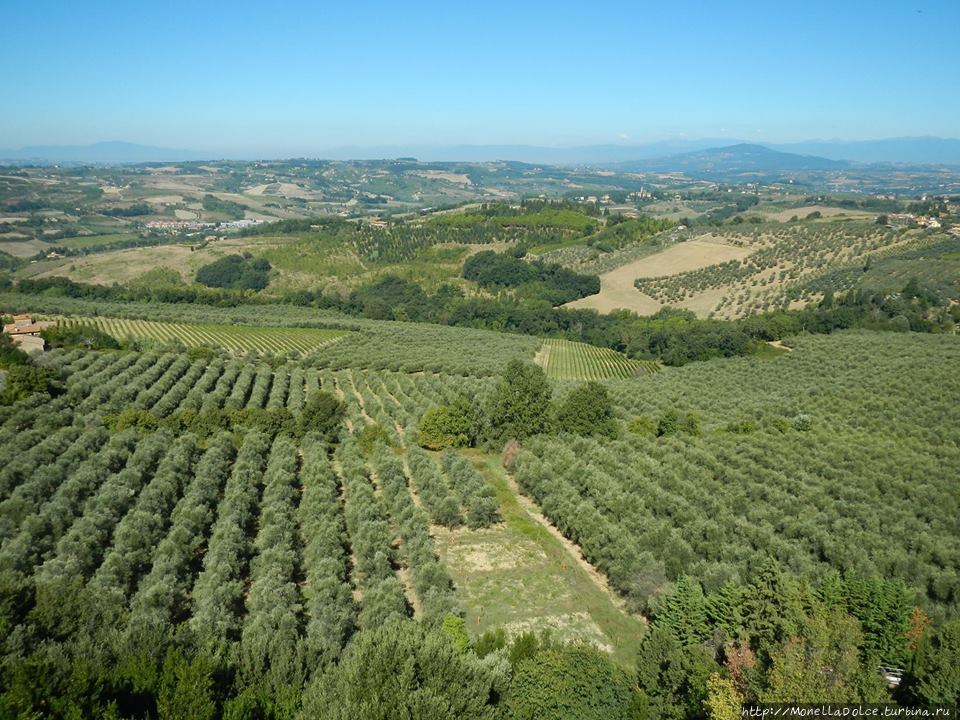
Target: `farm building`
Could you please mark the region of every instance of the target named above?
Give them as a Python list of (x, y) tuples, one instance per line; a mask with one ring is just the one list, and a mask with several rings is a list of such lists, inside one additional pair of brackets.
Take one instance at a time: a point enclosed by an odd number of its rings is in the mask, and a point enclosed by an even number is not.
[(19, 314), (13, 316), (14, 322), (3, 327), (3, 332), (11, 337), (12, 341), (23, 350), (29, 353), (34, 352), (42, 352), (45, 347), (45, 343), (39, 332), (57, 323), (50, 321), (42, 321), (34, 322), (31, 315)]

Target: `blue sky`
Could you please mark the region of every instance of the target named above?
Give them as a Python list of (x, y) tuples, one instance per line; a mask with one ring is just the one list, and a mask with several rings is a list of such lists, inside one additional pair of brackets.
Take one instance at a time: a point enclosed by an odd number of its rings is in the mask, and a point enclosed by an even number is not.
[(716, 137), (783, 142), (811, 139), (859, 139), (911, 135), (960, 136), (960, 41), (960, 2), (955, 0), (792, 2), (524, 2), (188, 2), (59, 2), (3, 0), (0, 52), (4, 81), (0, 99), (0, 148), (120, 140), (239, 156), (316, 154), (326, 148), (402, 144), (633, 144), (666, 139)]

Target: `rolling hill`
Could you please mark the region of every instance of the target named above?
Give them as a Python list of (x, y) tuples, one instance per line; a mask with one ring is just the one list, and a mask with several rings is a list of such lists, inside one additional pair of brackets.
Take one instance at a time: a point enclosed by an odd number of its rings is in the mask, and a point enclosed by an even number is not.
[(839, 170), (848, 167), (850, 163), (820, 157), (781, 152), (758, 144), (738, 144), (729, 146), (712, 148), (658, 158), (621, 163), (617, 166), (624, 170), (644, 172), (680, 172), (695, 176), (714, 176), (722, 174), (785, 172), (798, 171), (820, 171)]

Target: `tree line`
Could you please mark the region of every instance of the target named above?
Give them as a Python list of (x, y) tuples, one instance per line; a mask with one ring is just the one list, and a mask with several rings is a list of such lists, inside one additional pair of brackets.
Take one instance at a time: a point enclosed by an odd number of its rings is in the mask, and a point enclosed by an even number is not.
[[(755, 353), (767, 342), (802, 333), (828, 333), (848, 328), (924, 332), (952, 332), (960, 320), (960, 308), (941, 292), (915, 280), (896, 290), (855, 289), (842, 293), (827, 293), (823, 300), (798, 310), (778, 310), (735, 320), (698, 319), (691, 311), (666, 308), (646, 318), (624, 310), (602, 315), (587, 309), (554, 308), (545, 300), (466, 297), (459, 288), (445, 284), (431, 295), (416, 283), (389, 274), (352, 292), (346, 299), (316, 291), (298, 291), (283, 297), (282, 302), (299, 306), (335, 310), (345, 314), (381, 320), (401, 320), (576, 340), (616, 350), (636, 359), (656, 359), (668, 365)], [(29, 294), (127, 302), (200, 303), (220, 307), (267, 304), (267, 300), (238, 291), (189, 287), (115, 287), (78, 283), (63, 277), (20, 279), (15, 290)]]

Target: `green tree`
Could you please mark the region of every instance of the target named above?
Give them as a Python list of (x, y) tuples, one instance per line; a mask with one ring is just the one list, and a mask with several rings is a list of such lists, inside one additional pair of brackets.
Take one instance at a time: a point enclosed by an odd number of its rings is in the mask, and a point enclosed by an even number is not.
[(422, 447), (433, 450), (441, 450), (451, 447), (464, 447), (470, 444), (474, 432), (472, 420), (462, 404), (434, 406), (424, 414), (419, 422), (418, 442)]
[(57, 374), (51, 368), (41, 368), (30, 365), (12, 366), (5, 370), (5, 382), (0, 393), (0, 405), (10, 405), (35, 393), (46, 393), (52, 396), (60, 395), (63, 391), (63, 386)]
[(300, 434), (316, 433), (323, 437), (327, 442), (334, 442), (338, 437), (345, 412), (345, 406), (330, 393), (321, 391), (310, 396), (303, 408), (300, 420)]
[(743, 599), (744, 625), (756, 648), (763, 652), (782, 645), (787, 639), (799, 635), (806, 616), (804, 608), (808, 600), (805, 585), (794, 577), (783, 572), (777, 563), (769, 559), (761, 568)]
[(864, 635), (864, 657), (873, 664), (904, 665), (908, 658), (907, 635), (910, 625), (913, 595), (901, 580), (890, 580), (875, 578), (848, 578), (843, 583), (844, 608), (859, 621)]
[(699, 582), (687, 576), (681, 576), (671, 591), (662, 598), (656, 611), (654, 624), (671, 632), (683, 646), (703, 642), (709, 636), (709, 628), (707, 623), (706, 600)]
[(924, 634), (920, 641), (909, 678), (909, 687), (914, 698), (923, 703), (939, 703), (957, 705), (960, 701), (960, 621), (953, 621), (946, 624), (936, 632)]
[(740, 720), (743, 698), (732, 680), (717, 673), (712, 673), (707, 681), (707, 697), (705, 701), (705, 707), (708, 712), (710, 720)]
[(501, 443), (513, 438), (521, 439), (544, 432), (548, 424), (552, 390), (542, 368), (534, 364), (515, 360), (509, 363), (487, 402), (486, 415), (488, 426), (488, 440), (494, 443)]
[(204, 655), (198, 655), (192, 658), (187, 657), (180, 648), (170, 647), (165, 657), (157, 697), (157, 709), (160, 720), (208, 720), (216, 715), (216, 703), (213, 693), (213, 662)]
[(702, 435), (701, 422), (699, 416), (694, 413), (689, 412), (682, 415), (677, 410), (671, 409), (660, 417), (656, 429), (656, 435), (659, 436), (671, 435), (681, 433), (697, 436)]
[(598, 382), (589, 382), (573, 389), (559, 406), (556, 413), (556, 425), (558, 430), (584, 436), (597, 435), (613, 436), (617, 433), (614, 421), (613, 402), (608, 390)]
[(446, 615), (443, 620), (442, 625), (442, 630), (448, 637), (456, 649), (460, 654), (464, 654), (469, 648), (470, 644), (470, 639), (466, 629), (466, 624), (463, 618), (455, 615)]
[(637, 659), (637, 683), (640, 693), (640, 703), (644, 715), (652, 720), (679, 720), (701, 716), (706, 696), (707, 678), (719, 669), (712, 650), (702, 645), (683, 646), (670, 630), (654, 626), (644, 638)]
[(880, 679), (873, 666), (863, 666), (860, 656), (860, 647), (863, 637), (855, 618), (839, 610), (829, 610), (821, 607), (813, 610), (803, 623), (799, 633), (788, 638), (781, 645), (770, 652), (771, 665), (766, 678), (766, 686), (759, 694), (760, 701), (769, 703), (788, 702), (812, 703), (831, 702), (835, 703), (880, 702), (886, 699)]
[(613, 663), (607, 655), (589, 645), (574, 645), (543, 650), (519, 663), (512, 679), (507, 704), (513, 720), (566, 720), (573, 717), (579, 720), (611, 720), (632, 718), (636, 697), (628, 674)]
[(5, 368), (28, 365), (30, 361), (28, 355), (17, 347), (13, 342), (10, 336), (5, 333), (0, 333), (0, 368)]
[(44, 330), (40, 333), (50, 348), (63, 348), (80, 347), (93, 350), (112, 349), (117, 349), (121, 346), (116, 339), (93, 325), (80, 324), (71, 326), (61, 325), (54, 326)]
[(495, 700), (502, 678), (493, 670), (469, 654), (461, 655), (442, 631), (426, 629), (422, 624), (409, 621), (392, 621), (358, 634), (346, 651), (340, 663), (315, 679), (304, 694), (302, 720), (321, 718), (332, 720), (467, 720), (493, 718), (495, 714)]

